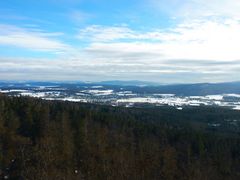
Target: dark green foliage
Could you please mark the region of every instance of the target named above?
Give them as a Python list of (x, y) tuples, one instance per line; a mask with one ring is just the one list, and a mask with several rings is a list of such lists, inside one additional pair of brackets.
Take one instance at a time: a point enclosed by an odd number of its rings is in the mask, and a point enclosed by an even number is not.
[[(218, 179), (234, 180), (240, 179), (240, 147), (239, 124), (234, 124), (234, 128), (228, 124), (233, 119), (240, 119), (240, 113), (222, 108), (212, 108), (208, 107), (189, 108), (179, 111), (171, 107), (149, 108), (120, 108), (87, 104), (52, 101), (46, 101), (38, 99), (0, 96), (0, 178), (8, 177), (10, 179), (32, 179), (36, 180), (57, 179), (72, 180), (76, 179), (119, 180), (163, 179), (170, 180), (178, 179), (187, 180)], [(209, 123), (221, 123), (220, 127), (209, 127)]]

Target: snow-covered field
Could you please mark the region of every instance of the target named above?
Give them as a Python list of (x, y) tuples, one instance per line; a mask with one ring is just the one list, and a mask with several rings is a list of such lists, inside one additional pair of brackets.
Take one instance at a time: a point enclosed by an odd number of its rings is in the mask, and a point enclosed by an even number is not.
[(131, 98), (119, 99), (118, 98), (117, 103), (133, 103), (131, 104), (140, 103), (147, 103), (165, 105), (174, 106), (178, 107), (189, 106), (195, 106), (208, 105), (223, 106), (228, 107), (232, 107), (233, 109), (240, 110), (240, 99), (237, 101), (232, 102), (230, 101), (225, 101), (224, 97), (230, 96), (232, 95), (210, 95), (208, 96), (191, 96), (187, 97), (169, 96), (163, 96), (162, 98), (150, 97), (137, 97)]
[(20, 89), (10, 87), (0, 90), (0, 92), (8, 95), (23, 96), (27, 96), (45, 99), (48, 100), (58, 100), (76, 102), (95, 102), (113, 105), (114, 106), (124, 106), (129, 107), (133, 106), (137, 104), (150, 104), (159, 106), (160, 105), (167, 105), (176, 107), (176, 109), (181, 110), (186, 106), (200, 106), (204, 105), (215, 106), (222, 106), (231, 108), (235, 110), (240, 110), (240, 94), (221, 94), (201, 96), (177, 96), (174, 94), (161, 94), (157, 93), (153, 94), (141, 94), (135, 93), (131, 91), (120, 88), (120, 90), (107, 89), (102, 86), (94, 86), (84, 87), (84, 89), (76, 90), (69, 89), (56, 86), (39, 86), (39, 87)]

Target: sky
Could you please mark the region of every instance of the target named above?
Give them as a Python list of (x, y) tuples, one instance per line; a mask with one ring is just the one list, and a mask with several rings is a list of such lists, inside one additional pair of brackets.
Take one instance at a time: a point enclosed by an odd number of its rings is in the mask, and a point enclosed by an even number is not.
[(110, 0), (43, 0), (39, 1), (33, 0), (13, 0), (9, 1), (0, 1), (0, 80), (26, 81), (30, 80), (45, 81), (89, 81), (130, 80), (151, 81), (165, 84), (178, 83), (187, 83), (240, 81), (240, 0)]

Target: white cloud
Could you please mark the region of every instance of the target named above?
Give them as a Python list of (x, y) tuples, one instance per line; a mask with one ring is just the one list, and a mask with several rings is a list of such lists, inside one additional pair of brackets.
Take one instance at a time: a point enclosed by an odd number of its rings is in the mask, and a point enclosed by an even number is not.
[(238, 0), (160, 0), (151, 0), (146, 2), (151, 5), (156, 11), (159, 11), (164, 12), (174, 17), (191, 18), (189, 19), (197, 18), (215, 16), (234, 18), (240, 18), (240, 1)]
[[(190, 12), (194, 14), (194, 10), (200, 17), (201, 14), (205, 15), (224, 16), (232, 18), (240, 18), (240, 10), (239, 12), (240, 6), (240, 1), (238, 0), (198, 0), (193, 0), (189, 1), (193, 4), (192, 7), (193, 7)], [(185, 10), (187, 10), (186, 8)], [(190, 13), (189, 15), (191, 15)]]
[(80, 30), (79, 33), (77, 37), (81, 40), (88, 40), (96, 42), (105, 42), (119, 40), (144, 41), (149, 40), (154, 41), (158, 41), (164, 39), (164, 35), (163, 31), (158, 31), (156, 30), (148, 32), (140, 31), (136, 31), (126, 26), (104, 26), (96, 25), (92, 25)]
[(224, 21), (206, 21), (198, 22), (190, 24), (185, 23), (175, 29), (176, 34), (170, 34), (166, 35), (166, 40), (163, 44), (163, 50), (170, 58), (191, 59), (195, 59), (210, 60), (208, 59), (217, 60), (235, 60), (240, 59), (240, 53), (238, 48), (240, 45), (240, 24), (238, 21), (230, 20)]
[(109, 41), (119, 39), (133, 38), (134, 32), (128, 28), (126, 27), (107, 27), (95, 25), (91, 25), (93, 26), (86, 27), (85, 29), (81, 29), (78, 36), (79, 39), (86, 39), (86, 38), (92, 41)]
[(211, 60), (207, 61), (185, 60), (185, 61), (178, 59), (162, 59), (156, 55), (142, 54), (129, 51), (122, 52), (120, 51), (118, 55), (111, 51), (103, 51), (104, 47), (103, 46), (99, 47), (101, 51), (97, 52), (97, 45), (94, 45), (91, 50), (82, 51), (81, 54), (74, 58), (50, 60), (50, 59), (4, 58), (0, 58), (0, 77), (5, 79), (26, 80), (26, 77), (31, 80), (73, 80), (94, 81), (111, 80), (115, 79), (126, 80), (131, 80), (138, 79), (152, 81), (156, 81), (164, 83), (189, 82), (204, 82), (231, 81), (238, 80), (240, 68), (240, 62), (236, 61), (228, 62), (230, 61), (215, 61)]
[(0, 45), (8, 46), (12, 46), (29, 49), (30, 50), (40, 51), (59, 52), (65, 51), (69, 49), (70, 49), (70, 47), (62, 42), (54, 38), (53, 37), (61, 35), (61, 33), (47, 33), (39, 31), (34, 30), (32, 29), (22, 28), (10, 25), (0, 24)]
[[(240, 54), (239, 50), (240, 44), (240, 25), (239, 21), (232, 19), (222, 21), (217, 20), (199, 21), (186, 21), (171, 29), (158, 29), (146, 32), (134, 30), (126, 26), (102, 27), (104, 26), (91, 26), (81, 30), (80, 36), (83, 40), (88, 42), (84, 48), (75, 48), (74, 50), (64, 53), (64, 58), (54, 60), (44, 59), (26, 59), (0, 58), (0, 77), (16, 79), (17, 78), (24, 80), (27, 76), (36, 80), (40, 77), (47, 80), (86, 80), (95, 81), (119, 79), (124, 80), (132, 80), (137, 79), (153, 81), (158, 81), (163, 83), (186, 82), (205, 82), (230, 81), (239, 80), (240, 62), (239, 64)], [(52, 41), (44, 45), (47, 51), (52, 51), (65, 50), (67, 45), (56, 43), (51, 44), (54, 37), (57, 37), (62, 34), (53, 34), (31, 31), (29, 37), (35, 36)], [(18, 45), (21, 47), (42, 50), (43, 44), (34, 46), (33, 42), (27, 43), (22, 36), (21, 38), (25, 43)], [(17, 32), (16, 34), (21, 34), (19, 29), (10, 31), (11, 32)], [(1, 34), (4, 34), (4, 30), (0, 30)], [(9, 27), (7, 31), (9, 38)], [(15, 34), (12, 33), (10, 37)]]
[[(0, 58), (0, 77), (7, 79), (14, 79), (18, 78), (24, 81), (28, 76), (35, 80), (85, 80), (95, 81), (119, 79), (124, 80), (132, 80), (136, 79), (154, 81), (165, 83), (178, 82), (205, 82), (230, 81), (239, 80), (240, 61), (240, 24), (239, 17), (240, 1), (234, 0), (211, 1), (203, 0), (177, 0), (155, 1), (161, 9), (169, 13), (173, 16), (181, 16), (181, 19), (175, 27), (166, 29), (158, 28), (149, 30), (145, 29), (133, 29), (126, 25), (114, 26), (91, 25), (80, 30), (77, 36), (80, 47), (71, 47), (59, 40), (60, 33), (49, 33), (27, 28), (22, 28), (6, 25), (0, 25), (0, 45), (7, 45), (30, 49), (31, 50), (52, 52), (60, 54), (59, 57), (65, 57), (53, 60), (45, 59), (38, 59)], [(86, 19), (88, 15), (77, 11), (72, 13), (72, 19), (78, 22), (82, 22)]]
[(116, 56), (126, 58), (126, 54), (133, 58), (133, 54), (138, 58), (145, 58), (144, 54), (157, 59), (169, 59), (210, 60), (230, 60), (228, 61), (240, 59), (240, 53), (239, 49), (240, 45), (240, 22), (232, 19), (228, 19), (224, 20), (215, 20), (201, 21), (203, 20), (187, 21), (180, 24), (175, 28), (164, 30), (163, 29), (146, 32), (136, 31), (126, 27), (118, 26), (111, 27), (91, 26), (81, 30), (79, 37), (84, 40), (90, 41), (90, 45), (86, 49), (89, 51), (97, 53), (105, 52), (104, 56)]

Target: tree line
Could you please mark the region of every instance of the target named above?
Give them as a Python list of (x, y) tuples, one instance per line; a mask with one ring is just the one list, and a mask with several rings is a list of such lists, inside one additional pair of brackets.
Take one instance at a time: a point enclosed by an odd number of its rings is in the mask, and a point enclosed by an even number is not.
[[(74, 179), (99, 180), (122, 180), (161, 179), (172, 180), (176, 179), (185, 180), (220, 179), (240, 179), (240, 134), (229, 134), (203, 129), (201, 124), (191, 123), (184, 111), (181, 116), (175, 109), (168, 107), (158, 109), (150, 108), (126, 108), (77, 103), (54, 101), (47, 101), (38, 99), (22, 97), (9, 97), (0, 95), (0, 178), (7, 179), (51, 180), (55, 179), (70, 180)], [(215, 120), (219, 118), (219, 111), (224, 112), (223, 116), (229, 116), (222, 110), (208, 110), (203, 108), (197, 111), (193, 109), (193, 113), (187, 111), (188, 115), (201, 122), (208, 118)], [(230, 112), (236, 116), (240, 116), (235, 112)]]

